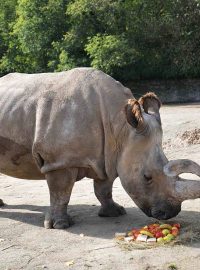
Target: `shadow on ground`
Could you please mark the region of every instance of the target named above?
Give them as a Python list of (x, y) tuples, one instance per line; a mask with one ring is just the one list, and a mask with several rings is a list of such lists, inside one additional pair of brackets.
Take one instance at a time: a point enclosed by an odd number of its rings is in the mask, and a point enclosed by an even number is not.
[[(75, 225), (66, 230), (73, 234), (78, 234), (82, 233), (88, 236), (107, 239), (111, 239), (116, 232), (124, 232), (129, 230), (134, 227), (139, 227), (156, 221), (155, 219), (149, 218), (143, 214), (141, 210), (135, 207), (130, 208), (126, 208), (127, 215), (122, 216), (114, 218), (106, 218), (98, 217), (97, 213), (100, 207), (96, 205), (79, 204), (77, 205), (69, 205), (69, 213), (72, 217), (75, 222)], [(36, 226), (39, 227), (43, 227), (44, 213), (49, 209), (43, 206), (29, 205), (6, 205), (0, 209), (0, 218), (5, 218)], [(178, 216), (169, 221), (176, 223), (178, 222), (185, 226), (191, 226), (200, 227), (199, 212), (191, 211), (182, 211)], [(187, 243), (186, 245), (190, 246), (193, 243)]]

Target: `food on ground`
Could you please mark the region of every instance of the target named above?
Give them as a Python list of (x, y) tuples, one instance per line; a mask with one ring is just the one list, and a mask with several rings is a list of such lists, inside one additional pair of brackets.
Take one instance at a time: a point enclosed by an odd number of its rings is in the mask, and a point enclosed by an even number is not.
[(161, 224), (160, 227), (162, 229), (166, 229), (171, 230), (172, 228), (173, 227), (169, 224)]
[(157, 242), (161, 243), (165, 242), (164, 238), (163, 237), (159, 237), (158, 239), (157, 237)]
[(137, 241), (146, 242), (148, 237), (149, 236), (145, 235), (139, 234), (137, 238), (136, 239)]
[(162, 232), (165, 236), (169, 234), (170, 232), (171, 231), (167, 229), (163, 229)]
[(150, 236), (148, 237), (153, 237), (153, 235), (150, 231), (144, 230), (140, 230), (140, 234)]
[(178, 236), (180, 228), (181, 227), (179, 223), (173, 224), (159, 224), (155, 223), (153, 224), (147, 225), (141, 228), (135, 228), (130, 231), (127, 233), (116, 233), (115, 236), (118, 240), (123, 240), (127, 242), (136, 241), (152, 243), (166, 243), (170, 242), (176, 238)]
[[(124, 240), (125, 236), (126, 238), (126, 233), (115, 233), (115, 238), (119, 240)], [(131, 235), (130, 234), (130, 236), (131, 236)]]
[(177, 224), (173, 224), (173, 227), (177, 227), (175, 228), (180, 229), (180, 224), (178, 222)]
[(162, 231), (158, 231), (155, 233), (155, 237), (158, 238), (156, 239), (164, 237), (164, 233), (163, 235)]
[(172, 234), (169, 233), (169, 234), (164, 237), (163, 239), (168, 242), (169, 242), (175, 238)]
[(127, 242), (133, 241), (133, 237), (131, 236), (127, 237), (126, 237), (123, 239)]
[(149, 238), (148, 237), (147, 242), (156, 242), (156, 238), (152, 237), (154, 238)]
[(177, 230), (173, 229), (171, 231), (172, 235), (176, 237), (179, 233), (179, 232), (178, 228)]

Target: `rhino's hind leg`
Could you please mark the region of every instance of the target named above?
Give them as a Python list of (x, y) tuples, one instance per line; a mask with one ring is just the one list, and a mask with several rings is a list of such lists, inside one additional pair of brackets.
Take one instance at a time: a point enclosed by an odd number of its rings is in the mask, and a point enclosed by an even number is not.
[(1, 198), (0, 201), (0, 207), (3, 207), (5, 204)]
[(67, 213), (67, 207), (69, 202), (72, 189), (77, 176), (77, 169), (61, 169), (63, 170), (58, 170), (47, 173), (46, 176), (50, 194), (50, 210), (48, 214), (46, 214), (44, 224), (45, 228), (65, 229), (69, 227), (69, 226), (73, 224), (73, 222), (71, 218)]
[(94, 188), (95, 194), (97, 198), (100, 202), (101, 203), (101, 207), (99, 212), (98, 215), (102, 217), (115, 217), (126, 214), (125, 208), (121, 206), (113, 201), (112, 196), (112, 187), (113, 183), (108, 181), (104, 181), (96, 179), (94, 181)]

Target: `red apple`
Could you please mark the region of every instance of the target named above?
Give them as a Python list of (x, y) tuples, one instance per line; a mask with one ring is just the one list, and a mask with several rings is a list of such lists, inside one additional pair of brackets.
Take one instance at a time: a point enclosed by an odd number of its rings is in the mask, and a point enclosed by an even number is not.
[(155, 228), (151, 230), (151, 233), (155, 236), (157, 232), (162, 232), (162, 230), (158, 227), (153, 227)]
[(151, 231), (151, 230), (155, 229), (155, 228), (154, 224), (150, 224), (148, 227), (149, 230)]
[(164, 233), (163, 235), (162, 231), (157, 231), (155, 234), (156, 239), (157, 238), (164, 237)]

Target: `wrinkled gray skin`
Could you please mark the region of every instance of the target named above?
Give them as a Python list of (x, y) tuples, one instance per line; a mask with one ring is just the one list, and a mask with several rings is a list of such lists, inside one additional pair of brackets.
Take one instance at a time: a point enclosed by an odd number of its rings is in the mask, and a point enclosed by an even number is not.
[[(45, 220), (45, 227), (62, 229), (70, 226), (73, 222), (67, 213), (67, 207), (74, 183), (84, 177), (94, 178), (94, 191), (101, 204), (99, 216), (118, 216), (126, 213), (124, 209), (112, 200), (112, 189), (113, 181), (119, 176), (123, 186), (134, 201), (147, 215), (162, 219), (167, 219), (177, 215), (181, 208), (182, 199), (177, 197), (176, 184), (177, 176), (170, 177), (163, 174), (163, 168), (168, 162), (162, 150), (162, 130), (159, 117), (158, 106), (147, 107), (145, 111), (140, 111), (137, 105), (135, 116), (132, 111), (132, 120), (127, 120), (128, 114), (123, 111), (129, 99), (133, 99), (131, 92), (121, 84), (102, 72), (89, 68), (78, 68), (67, 72), (29, 75), (25, 74), (10, 74), (0, 79), (0, 169), (1, 173), (24, 179), (42, 179), (46, 178), (50, 193), (50, 211)], [(153, 111), (148, 113), (148, 109)]]

